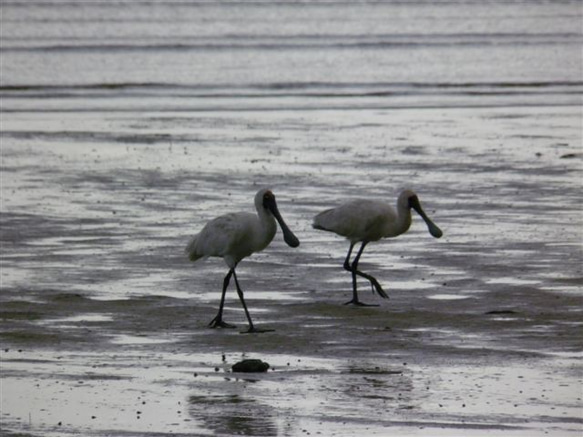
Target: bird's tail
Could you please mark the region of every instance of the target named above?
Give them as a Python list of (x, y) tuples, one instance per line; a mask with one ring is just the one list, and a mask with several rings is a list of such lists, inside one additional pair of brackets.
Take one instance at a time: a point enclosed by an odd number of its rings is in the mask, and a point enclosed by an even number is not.
[(327, 229), (321, 225), (317, 223), (314, 221), (312, 225), (313, 228), (317, 230), (324, 230), (326, 231)]
[(320, 213), (314, 217), (312, 225), (313, 228), (318, 230), (331, 231), (328, 226), (326, 226), (325, 222), (329, 221), (329, 217), (331, 216), (332, 209), (330, 209)]
[(197, 240), (197, 236), (195, 236), (190, 239), (185, 249), (185, 252), (188, 256), (190, 261), (194, 262), (203, 257), (203, 255), (198, 254), (196, 250)]

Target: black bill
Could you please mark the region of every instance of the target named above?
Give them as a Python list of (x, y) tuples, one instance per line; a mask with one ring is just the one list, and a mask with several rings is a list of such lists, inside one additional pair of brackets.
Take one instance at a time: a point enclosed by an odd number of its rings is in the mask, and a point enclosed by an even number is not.
[(427, 225), (428, 229), (430, 233), (433, 237), (438, 238), (442, 237), (443, 233), (439, 227), (428, 217), (422, 208), (420, 203), (417, 197), (413, 198), (410, 203), (413, 209), (421, 216)]
[(278, 208), (274, 198), (273, 201), (268, 203), (268, 207), (279, 224), (283, 233), (284, 241), (291, 247), (297, 247), (301, 244), (299, 240), (289, 228), (283, 219), (278, 209)]

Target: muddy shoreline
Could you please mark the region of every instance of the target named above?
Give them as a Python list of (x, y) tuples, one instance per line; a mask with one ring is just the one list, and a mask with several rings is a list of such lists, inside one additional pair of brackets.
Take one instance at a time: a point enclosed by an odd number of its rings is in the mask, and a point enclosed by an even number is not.
[[(581, 226), (580, 157), (562, 158), (565, 154), (578, 154), (577, 108), (557, 107), (552, 118), (546, 109), (402, 110), (395, 114), (371, 112), (320, 112), (308, 121), (297, 113), (270, 114), (262, 129), (247, 127), (259, 114), (209, 114), (204, 120), (192, 118), (193, 136), (205, 129), (212, 141), (195, 141), (184, 132), (182, 142), (141, 144), (139, 139), (161, 125), (72, 115), (97, 132), (109, 129), (135, 137), (130, 144), (102, 144), (91, 139), (64, 142), (7, 135), (3, 141), (2, 296), (0, 316), (4, 406), (1, 426), (8, 435), (319, 435), (516, 435), (578, 435), (581, 431)], [(234, 292), (228, 292), (225, 319), (239, 329), (214, 331), (206, 326), (217, 310), (225, 267), (219, 259), (191, 265), (182, 253), (189, 236), (221, 210), (250, 210), (256, 189), (271, 184), (285, 219), (303, 244), (295, 251), (286, 246), (279, 233), (269, 248), (241, 263), (238, 272), (255, 324), (276, 331), (257, 335), (240, 334), (247, 326)], [(377, 277), (391, 297), (386, 302), (371, 294), (365, 282), (360, 284), (362, 299), (379, 307), (357, 308), (342, 305), (350, 296), (350, 275), (341, 269), (348, 243), (310, 228), (313, 214), (353, 196), (393, 199), (405, 183), (418, 191), (422, 204), (446, 235), (439, 241), (430, 237), (420, 219), (400, 238), (370, 246), (361, 267)], [(270, 372), (252, 377), (231, 373), (231, 365), (244, 358), (262, 359), (271, 365)], [(8, 116), (7, 125), (37, 131), (48, 122), (44, 116)], [(165, 133), (185, 124), (182, 116), (166, 119)], [(216, 142), (227, 124), (238, 142)], [(464, 126), (464, 134), (442, 136), (454, 121)], [(557, 132), (554, 126), (573, 126)]]

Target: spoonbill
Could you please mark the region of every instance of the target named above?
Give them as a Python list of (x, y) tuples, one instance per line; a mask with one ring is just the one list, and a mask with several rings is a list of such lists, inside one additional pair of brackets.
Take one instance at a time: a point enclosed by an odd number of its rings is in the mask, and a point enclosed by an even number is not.
[(261, 189), (256, 193), (254, 201), (257, 214), (245, 212), (238, 212), (222, 215), (208, 222), (198, 234), (191, 238), (185, 250), (189, 257), (190, 261), (194, 262), (202, 258), (213, 257), (221, 257), (230, 269), (224, 279), (221, 299), (218, 314), (208, 325), (213, 328), (234, 328), (235, 326), (223, 322), (223, 311), (225, 296), (231, 277), (234, 278), (237, 293), (245, 312), (249, 325), (248, 333), (267, 331), (256, 329), (250, 316), (235, 270), (240, 261), (254, 253), (261, 251), (267, 247), (273, 239), (276, 233), (276, 219), (279, 224), (283, 233), (284, 240), (290, 247), (297, 247), (300, 243), (298, 239), (288, 227), (279, 212), (274, 194), (268, 189)]
[[(384, 202), (362, 199), (353, 200), (332, 209), (325, 210), (314, 217), (313, 228), (335, 233), (348, 239), (350, 243), (348, 253), (344, 262), (344, 269), (352, 273), (353, 298), (344, 305), (351, 304), (362, 306), (368, 306), (359, 300), (357, 292), (357, 275), (366, 279), (371, 283), (371, 288), (383, 298), (389, 298), (375, 277), (358, 270), (358, 263), (366, 245), (371, 242), (386, 238), (395, 237), (404, 233), (409, 229), (412, 221), (411, 212), (411, 207), (421, 216), (427, 225), (430, 234), (436, 238), (440, 238), (444, 233), (433, 223), (425, 213), (415, 192), (408, 190), (403, 190), (398, 197), (396, 210), (390, 205)], [(350, 258), (354, 247), (358, 242), (362, 243), (351, 265)]]

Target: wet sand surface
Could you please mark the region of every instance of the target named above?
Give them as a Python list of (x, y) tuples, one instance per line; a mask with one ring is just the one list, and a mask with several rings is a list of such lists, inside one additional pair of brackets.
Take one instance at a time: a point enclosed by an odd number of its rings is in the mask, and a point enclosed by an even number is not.
[[(75, 2), (49, 1), (1, 2), (2, 21), (0, 275), (1, 434), (8, 436), (364, 436), (581, 436), (583, 429), (582, 379), (583, 199), (581, 3), (466, 0), (395, 2)], [(217, 313), (226, 266), (219, 258), (189, 264), (183, 248), (208, 220), (229, 211), (253, 211), (253, 195), (265, 185), (273, 189), (282, 215), (302, 243), (298, 248), (287, 247), (279, 231), (269, 248), (241, 262), (237, 271), (255, 325), (274, 332), (242, 334), (248, 326), (234, 289), (228, 291), (224, 319), (237, 329), (209, 329), (208, 324)], [(417, 215), (408, 234), (367, 246), (359, 267), (377, 278), (391, 298), (386, 301), (372, 294), (366, 281), (359, 282), (360, 299), (377, 307), (343, 306), (351, 297), (351, 275), (341, 267), (349, 245), (342, 238), (310, 228), (314, 214), (359, 196), (394, 203), (402, 188), (415, 189), (426, 212), (445, 233), (441, 239), (433, 239)], [(260, 359), (270, 364), (268, 373), (233, 373), (231, 366), (244, 359)]]
[[(203, 435), (407, 435), (458, 436), (499, 435), (582, 435), (581, 298), (583, 279), (581, 263), (581, 110), (572, 106), (391, 109), (216, 112), (145, 114), (14, 113), (3, 116), (2, 173), (2, 288), (0, 317), (2, 356), (2, 426), (4, 435), (92, 435), (96, 436)], [(206, 326), (216, 313), (226, 267), (219, 258), (191, 264), (182, 252), (187, 241), (209, 219), (226, 211), (253, 210), (253, 195), (260, 186), (272, 186), (284, 218), (302, 242), (296, 250), (286, 246), (279, 231), (270, 247), (240, 263), (238, 273), (255, 324), (275, 332), (245, 335), (246, 321), (233, 289), (228, 292), (224, 320), (238, 325), (238, 329), (210, 329)], [(383, 302), (360, 281), (361, 300), (380, 306), (359, 308), (341, 305), (351, 296), (350, 275), (341, 268), (349, 244), (339, 237), (310, 229), (311, 216), (346, 199), (363, 196), (394, 202), (401, 187), (415, 188), (428, 215), (445, 231), (443, 239), (433, 239), (417, 215), (408, 234), (368, 246), (360, 267), (378, 278), (391, 298)], [(260, 358), (272, 366), (266, 374), (237, 374), (230, 367), (244, 358)]]

